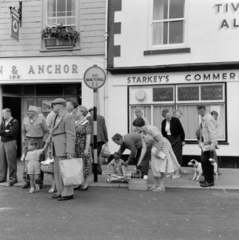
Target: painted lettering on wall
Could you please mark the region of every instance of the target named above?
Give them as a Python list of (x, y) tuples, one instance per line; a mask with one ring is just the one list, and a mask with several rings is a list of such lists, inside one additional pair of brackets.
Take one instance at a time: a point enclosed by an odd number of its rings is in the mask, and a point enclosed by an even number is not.
[(36, 67), (34, 68), (31, 64), (29, 68), (28, 74), (37, 74), (35, 73), (42, 74), (46, 73), (51, 74), (53, 73), (58, 74), (65, 73), (69, 73), (70, 70), (72, 74), (73, 73), (78, 73), (78, 70), (77, 65), (73, 64), (71, 66), (67, 65), (63, 65), (63, 66), (59, 64), (60, 65), (46, 65), (48, 66), (43, 65), (39, 65)]
[(169, 80), (169, 76), (167, 75), (161, 75), (159, 76), (142, 76), (132, 77), (128, 77), (127, 80), (128, 84), (138, 84), (151, 83), (155, 83), (168, 82)]
[[(237, 3), (232, 3), (216, 4), (214, 5), (216, 13), (217, 14), (227, 14), (228, 12), (237, 13), (235, 12), (239, 11), (239, 2)], [(234, 18), (232, 19), (224, 19), (220, 22), (219, 27), (219, 29), (227, 29), (231, 27), (232, 28), (238, 28), (239, 26), (239, 18)]]
[(185, 80), (188, 81), (212, 81), (215, 80), (213, 81), (235, 80), (239, 80), (239, 75), (235, 74), (237, 73), (230, 72), (232, 73), (216, 73), (198, 74), (189, 74), (185, 76)]
[(12, 75), (10, 75), (10, 79), (20, 79), (20, 75), (18, 74), (18, 70), (16, 66), (12, 66), (12, 72), (11, 70)]

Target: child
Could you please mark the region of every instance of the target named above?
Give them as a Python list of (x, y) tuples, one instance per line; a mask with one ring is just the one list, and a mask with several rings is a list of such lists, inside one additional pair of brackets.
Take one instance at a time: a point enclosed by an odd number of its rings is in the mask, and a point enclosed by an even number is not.
[(39, 185), (34, 182), (36, 182), (38, 183), (40, 172), (40, 164), (39, 159), (40, 161), (40, 156), (46, 149), (48, 145), (49, 144), (45, 144), (44, 148), (36, 150), (37, 145), (37, 141), (33, 140), (35, 139), (30, 139), (28, 143), (28, 151), (25, 160), (27, 161), (26, 168), (30, 178), (30, 188), (31, 186), (29, 193), (33, 193), (34, 191), (34, 186), (38, 192), (40, 189)]
[(113, 156), (114, 157), (112, 161), (107, 165), (107, 171), (109, 174), (109, 167), (112, 166), (113, 166), (113, 174), (120, 175), (124, 175), (122, 176), (126, 177), (126, 169), (124, 165), (124, 161), (121, 159), (120, 158), (120, 154), (117, 152), (115, 152)]

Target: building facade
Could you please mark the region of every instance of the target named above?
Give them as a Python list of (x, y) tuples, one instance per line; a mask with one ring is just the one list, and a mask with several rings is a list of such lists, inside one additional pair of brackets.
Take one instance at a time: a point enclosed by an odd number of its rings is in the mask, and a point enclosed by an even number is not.
[[(94, 65), (98, 66), (105, 69), (105, 32), (106, 0), (22, 0), (22, 23), (19, 29), (19, 41), (12, 39), (9, 34), (11, 26), (11, 18), (9, 7), (19, 8), (19, 1), (4, 0), (0, 0), (0, 110), (7, 107), (12, 110), (13, 116), (21, 122), (25, 115), (29, 105), (35, 105), (41, 107), (45, 116), (49, 113), (51, 101), (58, 97), (64, 98), (68, 101), (72, 101), (89, 107), (93, 107), (93, 90), (87, 87), (84, 82), (83, 78), (85, 70)], [(53, 26), (61, 23), (64, 27), (69, 26), (81, 34), (74, 44), (61, 42), (60, 45), (48, 45), (45, 39), (42, 39), (42, 30), (49, 26)], [(105, 89), (102, 88), (98, 91), (99, 111), (104, 115), (104, 99)], [(19, 147), (20, 145), (20, 135), (19, 137)]]
[[(109, 100), (108, 111), (113, 113), (108, 118), (109, 135), (113, 136), (116, 132), (123, 134), (131, 132), (132, 122), (135, 118), (134, 111), (136, 107), (140, 107), (151, 124), (161, 129), (161, 123), (163, 119), (161, 114), (164, 107), (173, 110), (179, 109), (182, 113), (181, 121), (186, 134), (186, 145), (183, 151), (184, 159), (199, 158), (201, 151), (198, 146), (195, 133), (201, 122), (196, 110), (197, 104), (205, 104), (209, 112), (216, 111), (218, 115), (217, 124), (218, 122), (217, 132), (219, 143), (218, 155), (220, 164), (234, 167), (238, 167), (239, 155), (238, 140), (239, 126), (237, 122), (239, 115), (239, 50), (237, 41), (239, 36), (239, 2), (237, 1), (177, 0), (115, 0), (109, 2), (108, 23), (108, 59), (107, 64), (109, 88)], [(117, 146), (111, 142), (110, 147), (116, 150)]]

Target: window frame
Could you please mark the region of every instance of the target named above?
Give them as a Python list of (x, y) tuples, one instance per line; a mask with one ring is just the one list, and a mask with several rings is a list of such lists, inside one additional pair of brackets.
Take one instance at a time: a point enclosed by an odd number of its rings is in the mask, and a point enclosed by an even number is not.
[[(213, 83), (205, 83), (197, 84), (199, 83), (189, 84), (178, 84), (158, 85), (151, 85), (147, 86), (151, 88), (153, 94), (153, 88), (157, 88), (174, 87), (174, 102), (141, 102), (143, 103), (137, 102), (139, 103), (133, 102), (131, 104), (129, 94), (130, 94), (132, 90), (129, 90), (135, 88), (142, 87), (141, 85), (129, 86), (128, 87), (128, 112), (129, 116), (128, 121), (128, 132), (132, 131), (131, 130), (131, 109), (135, 107), (142, 107), (151, 106), (151, 125), (153, 125), (153, 108), (156, 106), (162, 106), (169, 107), (173, 105), (175, 110), (177, 109), (179, 105), (183, 106), (190, 105), (195, 105), (195, 114), (197, 114), (196, 109), (196, 105), (202, 104), (214, 106), (212, 105), (219, 105), (223, 104), (225, 109), (225, 113), (224, 124), (223, 128), (225, 128), (224, 133), (224, 138), (222, 139), (218, 139), (219, 144), (228, 144), (228, 128), (227, 121), (228, 123), (227, 116), (227, 84), (226, 82), (220, 83), (222, 82), (217, 82)], [(223, 87), (223, 100), (211, 100), (209, 101), (201, 100), (201, 94), (199, 101), (178, 101), (177, 97), (178, 91), (178, 87), (191, 86), (189, 87), (196, 86), (214, 86), (217, 85), (222, 85)], [(198, 143), (198, 142), (195, 135), (195, 139), (186, 139), (186, 143), (193, 144)], [(200, 124), (200, 116), (198, 116), (199, 122)], [(201, 93), (201, 89), (200, 91), (199, 95)], [(152, 98), (153, 100), (153, 96), (152, 94)]]
[[(149, 9), (149, 19), (148, 36), (148, 48), (153, 50), (160, 49), (169, 49), (180, 48), (184, 48), (188, 46), (188, 37), (187, 39), (188, 33), (188, 9), (188, 0), (185, 0), (184, 11), (184, 18), (167, 19), (167, 20), (161, 19), (163, 20), (153, 20), (153, 12), (154, 0), (150, 0)], [(183, 35), (184, 42), (183, 43), (171, 44), (168, 43), (166, 44), (153, 45), (153, 41), (152, 43), (153, 37), (153, 22), (172, 22), (180, 20), (181, 20), (184, 19), (183, 24), (184, 24)], [(168, 37), (169, 39), (169, 34)]]

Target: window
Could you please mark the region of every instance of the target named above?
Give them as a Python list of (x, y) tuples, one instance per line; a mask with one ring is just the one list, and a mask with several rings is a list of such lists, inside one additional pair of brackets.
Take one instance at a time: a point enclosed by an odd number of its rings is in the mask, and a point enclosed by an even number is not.
[[(183, 114), (180, 119), (184, 129), (187, 141), (195, 141), (196, 137), (195, 133), (198, 128), (202, 118), (197, 114), (196, 106), (200, 104), (205, 104), (208, 112), (216, 111), (218, 113), (217, 124), (217, 137), (219, 141), (226, 141), (226, 115), (225, 92), (225, 83), (216, 83), (214, 84), (199, 84), (183, 85), (185, 84), (178, 85), (156, 86), (145, 88), (147, 101), (145, 101), (141, 104), (135, 102), (134, 98), (130, 95), (130, 126), (134, 118), (134, 111), (135, 107), (141, 107), (144, 111), (144, 116), (148, 119), (149, 123), (157, 127), (161, 130), (161, 123), (163, 120), (162, 111), (165, 107), (172, 112), (177, 109), (181, 111)], [(134, 94), (136, 90), (132, 90), (140, 87), (130, 87), (130, 94)]]
[(185, 0), (153, 0), (153, 5), (152, 28), (152, 46), (163, 45), (176, 44), (180, 44), (184, 43), (185, 16)]
[(75, 0), (47, 0), (47, 20), (46, 22), (48, 26), (56, 25), (57, 24), (61, 24), (65, 26), (75, 26), (76, 24), (76, 13), (75, 15), (76, 9), (76, 5)]

